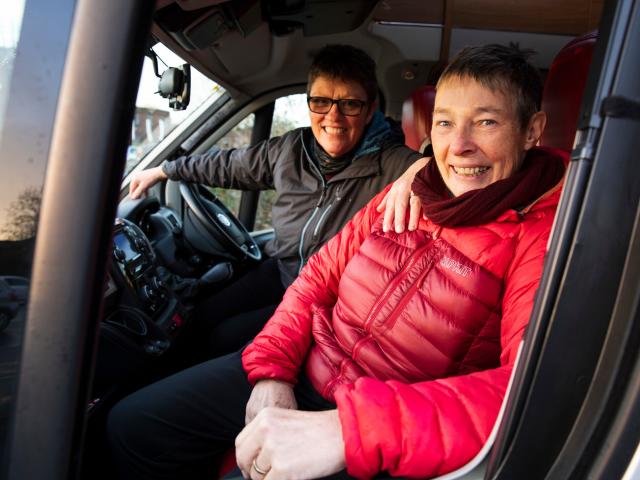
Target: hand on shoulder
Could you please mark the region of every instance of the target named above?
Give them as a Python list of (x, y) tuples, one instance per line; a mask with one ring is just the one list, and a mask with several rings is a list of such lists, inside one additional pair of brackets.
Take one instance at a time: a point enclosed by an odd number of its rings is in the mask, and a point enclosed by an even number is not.
[[(414, 231), (417, 227), (422, 207), (420, 199), (412, 194), (411, 187), (416, 174), (426, 165), (431, 157), (423, 157), (415, 162), (394, 182), (390, 190), (377, 207), (377, 212), (384, 212), (383, 227), (383, 231), (387, 232), (394, 229), (396, 233), (402, 233), (406, 226), (409, 231)], [(406, 217), (407, 210), (409, 210), (409, 221), (407, 226)]]

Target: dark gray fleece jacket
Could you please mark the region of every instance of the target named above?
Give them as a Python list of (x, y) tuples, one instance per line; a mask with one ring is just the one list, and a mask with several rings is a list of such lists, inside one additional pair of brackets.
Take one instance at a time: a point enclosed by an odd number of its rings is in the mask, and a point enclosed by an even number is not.
[(340, 230), (345, 223), (374, 196), (403, 173), (410, 165), (422, 156), (404, 145), (399, 126), (380, 123), (381, 113), (370, 125), (351, 162), (345, 169), (327, 180), (322, 176), (315, 162), (309, 155), (312, 133), (309, 127), (297, 129), (248, 148), (224, 150), (214, 149), (204, 154), (187, 156), (164, 162), (162, 168), (170, 179), (202, 183), (212, 186), (245, 190), (275, 190), (276, 194), (272, 209), (272, 219), (275, 237), (265, 245), (265, 253), (279, 260), (282, 281), (285, 288), (293, 281), (309, 257)]

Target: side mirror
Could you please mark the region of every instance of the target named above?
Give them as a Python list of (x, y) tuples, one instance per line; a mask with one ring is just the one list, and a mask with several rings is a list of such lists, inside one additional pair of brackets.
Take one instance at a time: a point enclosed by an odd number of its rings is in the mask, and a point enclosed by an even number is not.
[(177, 110), (185, 110), (189, 103), (190, 99), (190, 64), (184, 64), (180, 67), (170, 67), (163, 72), (159, 82), (158, 93), (164, 98), (168, 98), (170, 108)]
[(157, 93), (158, 93), (164, 98), (168, 98), (170, 108), (177, 110), (185, 110), (189, 104), (190, 98), (190, 83), (191, 77), (189, 64), (184, 64), (179, 67), (169, 67), (160, 75), (158, 67), (158, 57), (152, 48), (149, 48), (145, 54), (152, 60), (155, 75), (160, 79)]

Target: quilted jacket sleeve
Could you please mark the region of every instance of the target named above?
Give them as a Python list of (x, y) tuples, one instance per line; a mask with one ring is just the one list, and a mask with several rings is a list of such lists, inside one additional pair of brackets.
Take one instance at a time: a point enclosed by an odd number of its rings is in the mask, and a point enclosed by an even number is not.
[(393, 381), (384, 382), (370, 378), (361, 378), (353, 384), (340, 386), (335, 395), (343, 431), (348, 472), (357, 478), (370, 478), (380, 471), (388, 471), (391, 475), (425, 478), (453, 471), (471, 460), (483, 446), (491, 431), (500, 408), (522, 337), (530, 316), (536, 290), (540, 279), (553, 212), (543, 221), (537, 222), (525, 233), (521, 233), (519, 243), (505, 279), (506, 286), (503, 301), (503, 316), (501, 322), (501, 367), (450, 378), (413, 384), (405, 384)]
[(340, 232), (311, 257), (294, 283), (288, 288), (280, 305), (262, 331), (243, 352), (243, 365), (249, 380), (253, 384), (262, 378), (276, 379), (295, 384), (297, 376), (311, 345), (312, 338), (311, 327), (312, 308), (322, 305), (332, 307), (336, 302), (340, 278), (349, 260), (353, 256), (369, 233), (374, 222), (380, 215), (375, 209), (391, 186), (388, 186), (385, 190), (376, 196), (347, 223)]

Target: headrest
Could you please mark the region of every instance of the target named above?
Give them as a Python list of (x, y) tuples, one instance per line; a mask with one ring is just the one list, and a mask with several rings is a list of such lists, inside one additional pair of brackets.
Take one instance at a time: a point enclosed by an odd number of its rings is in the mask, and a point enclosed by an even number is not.
[(556, 56), (549, 70), (545, 83), (542, 100), (542, 109), (547, 115), (547, 124), (540, 142), (542, 146), (546, 146), (558, 148), (568, 151), (572, 150), (581, 102), (597, 37), (597, 30), (572, 40)]
[(402, 127), (405, 137), (405, 141), (406, 145), (415, 150), (421, 152), (427, 144), (429, 144), (433, 110), (436, 90), (434, 86), (429, 85), (425, 85), (418, 88), (412, 92), (411, 96), (404, 101), (402, 111)]

